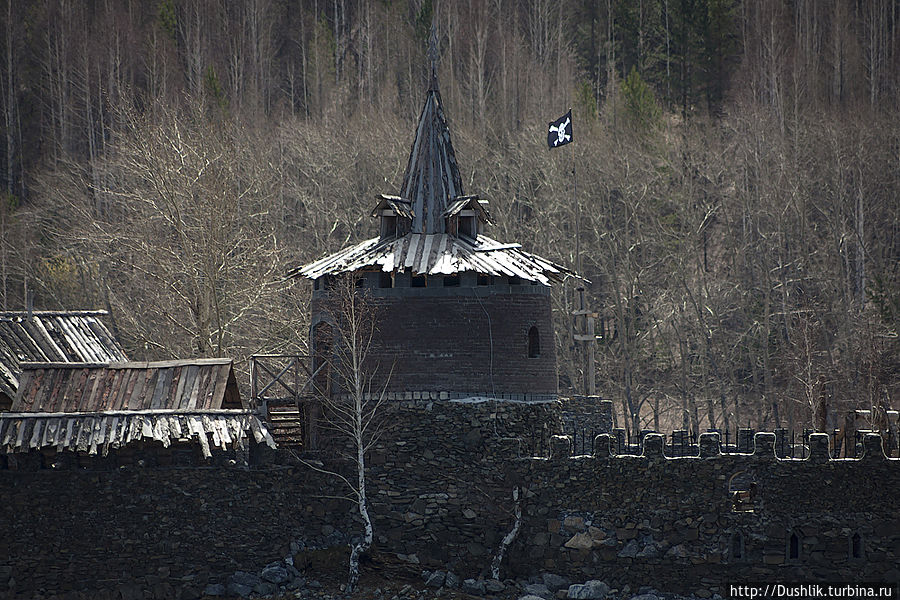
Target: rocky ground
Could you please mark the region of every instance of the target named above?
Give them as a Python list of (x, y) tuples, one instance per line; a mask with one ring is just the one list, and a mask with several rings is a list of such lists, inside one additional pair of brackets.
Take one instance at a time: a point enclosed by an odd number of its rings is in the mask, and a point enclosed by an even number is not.
[[(469, 600), (480, 598), (497, 600), (684, 600), (681, 596), (662, 593), (650, 587), (614, 589), (601, 581), (573, 581), (553, 573), (540, 573), (526, 579), (462, 579), (451, 571), (425, 569), (407, 560), (396, 560), (391, 557), (379, 557), (362, 565), (360, 581), (352, 593), (346, 593), (345, 586), (347, 573), (346, 562), (336, 555), (325, 562), (295, 566), (292, 559), (267, 565), (260, 573), (237, 572), (229, 577), (226, 582), (207, 585), (203, 592), (203, 598), (234, 599), (238, 598), (284, 600), (424, 600), (428, 599)], [(714, 594), (710, 600), (723, 600)]]

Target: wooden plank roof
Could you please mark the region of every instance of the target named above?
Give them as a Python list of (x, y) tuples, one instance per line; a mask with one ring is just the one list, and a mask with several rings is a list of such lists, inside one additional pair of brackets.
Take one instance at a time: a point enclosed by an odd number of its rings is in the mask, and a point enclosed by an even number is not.
[(210, 457), (212, 446), (224, 450), (245, 449), (250, 438), (274, 448), (275, 442), (260, 419), (249, 411), (239, 410), (174, 411), (169, 410), (148, 411), (112, 411), (88, 413), (5, 413), (0, 416), (0, 452), (13, 453), (50, 448), (60, 451), (74, 451), (106, 455), (110, 448), (118, 448), (134, 442), (149, 441), (160, 442), (165, 448), (174, 442), (191, 442), (199, 444), (204, 456)]
[(410, 202), (413, 215), (411, 230), (415, 233), (424, 234), (444, 233), (446, 224), (443, 215), (449, 200), (464, 195), (463, 186), (443, 109), (441, 98), (435, 84), (429, 90), (417, 125), (416, 132), (400, 192), (400, 197)]
[(224, 449), (243, 449), (251, 435), (257, 442), (275, 446), (273, 439), (260, 419), (242, 405), (231, 359), (191, 359), (154, 362), (87, 363), (43, 362), (23, 363), (19, 389), (10, 412), (0, 414), (0, 452), (22, 452), (49, 447), (93, 454), (141, 440), (157, 441), (166, 446), (175, 441), (193, 441), (199, 444), (205, 456), (210, 456), (211, 445)]
[(101, 317), (107, 315), (107, 311), (34, 311), (30, 314), (25, 311), (0, 312), (0, 391), (10, 398), (15, 398), (19, 386), (20, 364), (24, 362), (103, 362), (127, 360), (125, 352), (103, 323)]
[(232, 408), (242, 408), (231, 359), (194, 359), (157, 362), (85, 363), (21, 363), (22, 374), (18, 391), (10, 411), (20, 413), (70, 413), (115, 410), (141, 410), (164, 409), (180, 411)]
[(522, 250), (519, 244), (501, 244), (481, 234), (474, 240), (449, 234), (426, 235), (411, 233), (402, 237), (391, 239), (374, 238), (361, 243), (289, 272), (287, 277), (307, 277), (313, 280), (322, 276), (353, 272), (361, 269), (374, 268), (387, 272), (402, 271), (409, 267), (414, 274), (444, 275), (466, 272), (515, 277), (548, 285), (574, 273), (564, 267)]

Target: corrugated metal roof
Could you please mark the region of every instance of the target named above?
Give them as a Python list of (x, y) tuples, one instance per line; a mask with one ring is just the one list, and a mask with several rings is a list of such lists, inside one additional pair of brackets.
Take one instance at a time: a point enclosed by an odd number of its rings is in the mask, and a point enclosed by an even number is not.
[(30, 318), (26, 311), (0, 312), (0, 392), (14, 399), (19, 385), (20, 362), (102, 362), (127, 360), (124, 351), (100, 319), (107, 311), (33, 311)]
[(195, 359), (157, 362), (130, 362), (105, 364), (69, 363), (24, 363), (19, 390), (11, 408), (11, 412), (30, 413), (60, 413), (93, 412), (109, 410), (145, 410), (149, 409), (196, 410), (231, 408), (242, 408), (231, 359)]
[(94, 413), (7, 413), (0, 415), (0, 451), (8, 453), (25, 452), (46, 448), (106, 455), (110, 447), (118, 448), (134, 442), (147, 440), (161, 442), (165, 448), (174, 442), (194, 442), (199, 444), (205, 457), (211, 456), (211, 445), (224, 450), (245, 449), (251, 434), (257, 443), (265, 443), (274, 449), (275, 442), (260, 419), (248, 411), (223, 410), (217, 411), (181, 411), (160, 410), (156, 411), (111, 411)]
[(385, 272), (398, 271), (410, 268), (414, 274), (453, 274), (467, 271), (499, 276), (513, 276), (547, 285), (573, 273), (568, 269), (535, 255), (521, 250), (519, 244), (501, 244), (481, 234), (476, 240), (445, 234), (426, 235), (411, 233), (402, 237), (386, 240), (376, 237), (289, 272), (288, 277), (300, 276), (315, 279), (324, 275), (347, 273), (368, 268), (378, 268)]

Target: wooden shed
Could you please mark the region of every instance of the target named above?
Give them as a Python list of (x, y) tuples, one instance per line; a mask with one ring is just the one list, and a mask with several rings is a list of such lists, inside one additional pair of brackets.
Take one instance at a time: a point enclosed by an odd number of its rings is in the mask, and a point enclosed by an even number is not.
[(105, 454), (109, 449), (144, 440), (160, 442), (166, 447), (175, 442), (197, 442), (206, 457), (211, 456), (211, 446), (229, 450), (245, 448), (250, 439), (274, 447), (274, 443), (263, 423), (242, 403), (231, 359), (193, 359), (157, 362), (85, 363), (23, 363), (18, 393), (9, 412), (0, 415), (0, 450), (11, 453), (47, 448)]

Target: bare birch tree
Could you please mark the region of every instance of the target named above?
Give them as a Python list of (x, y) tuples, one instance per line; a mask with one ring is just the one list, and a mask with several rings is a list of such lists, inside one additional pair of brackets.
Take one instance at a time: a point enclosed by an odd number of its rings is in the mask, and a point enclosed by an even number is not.
[(347, 589), (348, 594), (354, 589), (359, 578), (360, 558), (368, 552), (373, 544), (374, 530), (369, 510), (366, 454), (378, 441), (384, 429), (384, 421), (381, 417), (386, 397), (386, 382), (390, 376), (380, 379), (380, 367), (373, 352), (373, 343), (376, 332), (375, 308), (361, 289), (356, 289), (356, 279), (351, 274), (333, 279), (326, 305), (327, 318), (332, 326), (334, 348), (330, 358), (326, 357), (326, 363), (336, 384), (331, 394), (319, 389), (327, 426), (335, 436), (335, 445), (354, 469), (349, 474), (323, 469), (316, 464), (304, 461), (315, 469), (336, 477), (349, 491), (348, 499), (355, 504), (363, 525), (362, 538), (351, 542)]

